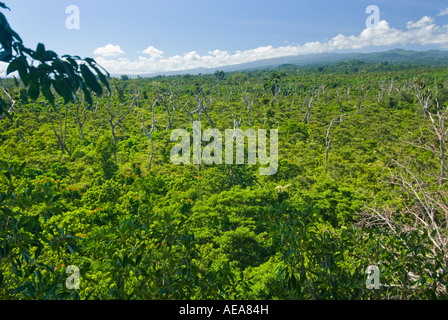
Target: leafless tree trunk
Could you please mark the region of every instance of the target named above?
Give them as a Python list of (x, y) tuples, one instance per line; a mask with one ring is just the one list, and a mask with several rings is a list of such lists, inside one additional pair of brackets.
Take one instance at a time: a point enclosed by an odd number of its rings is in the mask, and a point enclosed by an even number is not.
[[(15, 107), (16, 102), (7, 91), (4, 85), (3, 81), (1, 81), (2, 89), (2, 99), (4, 93), (8, 98), (11, 104), (8, 110), (7, 109), (7, 114), (9, 114), (13, 111), (14, 105)], [(4, 118), (8, 115), (4, 114), (0, 116), (0, 120), (4, 119)]]
[(386, 90), (386, 86), (385, 81), (382, 81), (382, 83), (378, 93), (378, 103), (382, 103), (381, 102), (384, 97), (385, 92)]
[[(173, 92), (172, 87), (170, 84), (168, 94), (164, 94), (160, 93), (159, 89), (157, 87), (156, 90), (159, 100), (161, 100), (164, 106), (167, 113), (168, 119), (168, 123), (166, 129), (167, 130), (171, 130), (174, 119), (174, 116), (176, 108), (176, 102), (178, 106), (179, 104), (179, 92), (177, 91), (175, 95)], [(170, 108), (171, 106), (172, 113), (170, 112)], [(174, 101), (172, 100), (175, 99)]]
[(419, 86), (415, 85), (414, 87), (415, 91), (415, 95), (419, 101), (420, 105), (422, 106), (425, 119), (427, 119), (428, 114), (428, 110), (430, 107), (430, 100), (432, 95), (431, 90), (428, 89), (425, 93), (424, 86), (425, 85), (421, 85)]
[(97, 102), (94, 109), (94, 113), (97, 113), (98, 109), (98, 107), (102, 99), (103, 98), (98, 97), (97, 100)]
[(424, 142), (426, 139), (423, 137), (418, 138), (419, 143), (407, 142), (409, 144), (415, 147), (426, 150), (430, 151), (433, 155), (439, 159), (439, 173), (438, 177), (439, 189), (441, 189), (443, 184), (446, 180), (445, 173), (447, 165), (446, 160), (446, 139), (448, 132), (448, 128), (445, 127), (445, 121), (448, 117), (448, 106), (443, 109), (440, 107), (438, 99), (436, 99), (436, 109), (434, 115), (432, 112), (428, 112), (429, 119), (428, 122), (430, 131), (435, 139), (433, 139), (428, 142)]
[[(71, 109), (70, 111), (75, 118), (80, 130), (81, 141), (82, 140), (84, 140), (83, 126), (84, 126), (86, 119), (86, 115), (87, 105), (81, 95), (80, 94), (80, 99), (78, 99), (76, 107), (76, 113), (74, 113)], [(80, 106), (83, 105), (83, 107)]]
[[(448, 107), (441, 108), (436, 99), (437, 106), (435, 112), (428, 111), (427, 122), (432, 138), (426, 139), (422, 137), (417, 138), (417, 143), (411, 142), (406, 142), (415, 147), (429, 151), (433, 158), (426, 158), (425, 162), (433, 159), (435, 163), (439, 162), (439, 169), (434, 170), (433, 166), (421, 163), (410, 156), (405, 157), (401, 155), (395, 157), (388, 155), (390, 159), (390, 183), (400, 187), (403, 193), (411, 201), (406, 203), (404, 209), (399, 210), (393, 207), (383, 206), (368, 207), (362, 214), (361, 226), (379, 226), (385, 228), (393, 234), (398, 234), (398, 230), (411, 231), (416, 231), (421, 234), (426, 233), (430, 243), (424, 243), (432, 253), (428, 257), (428, 263), (427, 272), (436, 273), (442, 272), (441, 268), (437, 267), (436, 261), (443, 261), (443, 268), (448, 268), (448, 206), (447, 202), (448, 194), (445, 175), (446, 165), (446, 139), (448, 130), (445, 126), (445, 121), (448, 117)], [(447, 289), (445, 285), (436, 281), (433, 286), (435, 291), (447, 295)], [(404, 246), (410, 249), (406, 239), (401, 239)], [(406, 216), (410, 219), (403, 220), (399, 217)], [(426, 275), (425, 274), (417, 275), (417, 278)]]
[(389, 89), (389, 96), (391, 94), (394, 89), (394, 79), (391, 79), (391, 81)]
[(211, 126), (215, 140), (216, 141), (215, 131), (214, 124), (213, 120), (212, 120), (207, 111), (207, 108), (210, 107), (212, 100), (212, 94), (210, 94), (210, 97), (208, 101), (206, 101), (204, 92), (202, 88), (199, 94), (194, 96), (198, 104), (198, 106), (197, 110), (200, 111), (199, 113), (198, 111), (198, 116), (202, 111), (205, 114)]
[(233, 112), (231, 107), (232, 97), (232, 92), (230, 92), (229, 101), (229, 109), (231, 113), (232, 117), (234, 121), (234, 128), (233, 141), (235, 141), (240, 131), (240, 128), (242, 120), (242, 108), (241, 110), (239, 120), (237, 120)]
[(278, 99), (280, 91), (280, 85), (278, 84), (275, 85), (274, 94), (274, 99), (275, 103), (278, 103)]
[[(111, 107), (110, 94), (108, 94), (107, 97), (107, 110), (110, 117), (108, 120), (109, 123), (111, 128), (111, 132), (113, 137), (115, 146), (117, 145), (117, 138), (115, 132), (116, 127), (118, 126), (120, 122), (124, 120), (125, 118), (129, 113), (135, 102), (136, 97), (134, 95), (133, 98), (131, 103), (130, 103), (128, 108), (123, 115), (120, 116), (121, 109), (122, 105), (119, 102), (117, 110), (113, 113), (112, 114)], [(114, 151), (114, 156), (115, 162), (117, 165), (117, 160), (116, 151)]]
[(293, 110), (294, 103), (297, 96), (297, 85), (295, 82), (294, 87), (294, 91), (291, 104), (290, 108), (290, 112), (294, 111)]
[(325, 104), (327, 102), (326, 93), (325, 91), (326, 85), (321, 85), (320, 87), (319, 85), (318, 92), (318, 103), (320, 103), (320, 96), (322, 90), (322, 94), (324, 95)]
[(154, 147), (153, 143), (152, 134), (155, 128), (155, 126), (157, 122), (155, 119), (154, 114), (155, 107), (159, 99), (158, 97), (154, 102), (152, 106), (152, 124), (149, 133), (147, 132), (145, 127), (145, 123), (140, 113), (139, 116), (140, 121), (141, 119), (142, 125), (142, 129), (145, 135), (150, 139), (151, 148), (150, 157), (149, 155), (148, 169), (151, 170), (152, 162), (154, 151)]
[[(200, 123), (201, 119), (201, 115), (202, 109), (198, 108), (192, 111), (191, 111), (185, 108), (188, 104), (188, 101), (182, 108), (188, 113), (193, 131), (194, 133), (195, 127), (195, 120), (194, 115), (198, 113), (198, 120)], [(195, 141), (194, 141), (196, 145), (196, 152), (197, 150), (196, 158), (199, 160), (201, 159), (200, 152), (201, 154), (201, 143), (200, 139)], [(201, 161), (199, 161), (198, 161), (198, 168), (200, 172), (202, 167), (201, 165)], [(195, 129), (201, 131), (201, 128), (197, 128)]]
[(63, 157), (65, 151), (67, 151), (70, 155), (71, 153), (66, 147), (67, 127), (67, 123), (69, 108), (68, 104), (65, 104), (65, 115), (64, 119), (62, 119), (60, 103), (59, 102), (59, 97), (56, 97), (55, 102), (55, 108), (58, 115), (59, 133), (56, 129), (55, 124), (47, 103), (43, 102), (47, 112), (50, 121), (52, 125), (53, 131), (58, 141), (61, 151)]
[(255, 85), (248, 97), (247, 89), (247, 87), (243, 94), (242, 92), (242, 97), (246, 107), (247, 111), (248, 119), (248, 123), (250, 127), (251, 125), (251, 111), (252, 107), (254, 104), (255, 88), (256, 90), (257, 85)]
[(313, 86), (312, 91), (311, 98), (309, 99), (308, 104), (307, 110), (305, 115), (302, 121), (303, 122), (308, 123), (309, 121), (311, 109), (315, 94), (315, 90)]
[(339, 91), (337, 94), (337, 100), (341, 110), (341, 114), (339, 117), (332, 120), (327, 130), (325, 141), (326, 150), (325, 163), (324, 171), (326, 171), (328, 160), (329, 151), (332, 140), (332, 139), (329, 138), (331, 129), (334, 125), (338, 124), (343, 122), (345, 116), (358, 114), (361, 106), (361, 102), (360, 93), (358, 90), (358, 105), (357, 109), (355, 113), (344, 113), (343, 106), (340, 100), (339, 95)]
[(440, 165), (439, 186), (440, 190), (445, 179), (446, 156), (445, 152), (446, 148), (446, 138), (448, 131), (448, 129), (445, 129), (444, 120), (447, 119), (448, 107), (446, 107), (442, 114), (440, 111), (440, 106), (438, 100), (436, 99), (437, 108), (436, 112), (437, 116), (436, 121), (430, 112), (428, 113), (431, 121), (433, 131), (437, 137), (439, 146), (438, 155), (440, 159)]

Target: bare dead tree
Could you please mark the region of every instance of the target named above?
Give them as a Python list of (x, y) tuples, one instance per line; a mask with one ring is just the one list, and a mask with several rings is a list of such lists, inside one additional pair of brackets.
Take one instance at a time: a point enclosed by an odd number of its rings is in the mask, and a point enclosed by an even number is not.
[[(122, 105), (121, 103), (118, 103), (118, 107), (115, 112), (111, 111), (111, 106), (110, 93), (108, 93), (107, 98), (107, 103), (106, 108), (109, 115), (108, 121), (110, 125), (111, 131), (113, 138), (115, 146), (117, 145), (118, 140), (116, 136), (115, 131), (116, 127), (120, 124), (120, 122), (124, 120), (129, 113), (132, 108), (134, 104), (136, 99), (135, 95), (133, 96), (132, 101), (129, 105), (129, 106), (121, 116), (120, 116)], [(117, 165), (117, 160), (116, 151), (114, 151), (114, 156), (115, 162)], [(117, 103), (114, 103), (114, 107), (117, 107)]]
[(448, 133), (448, 129), (445, 129), (445, 121), (448, 117), (447, 118), (448, 112), (448, 107), (445, 107), (442, 113), (441, 110), (438, 99), (436, 99), (436, 121), (430, 111), (429, 114), (428, 112), (431, 121), (432, 129), (437, 138), (438, 142), (438, 151), (434, 153), (439, 157), (440, 161), (439, 187), (439, 191), (442, 187), (443, 183), (445, 179), (446, 159), (446, 137)]
[(101, 101), (102, 101), (102, 97), (97, 97), (97, 101), (95, 106), (93, 110), (94, 110), (94, 113), (97, 113), (98, 109), (98, 107)]
[(251, 125), (251, 110), (254, 104), (255, 91), (258, 84), (256, 84), (251, 91), (249, 95), (247, 91), (247, 86), (244, 92), (242, 94), (242, 98), (245, 104), (247, 112), (248, 118), (248, 123), (250, 127)]
[(64, 104), (65, 110), (64, 118), (62, 118), (61, 108), (58, 95), (53, 106), (57, 113), (58, 119), (57, 117), (58, 125), (58, 130), (56, 130), (55, 122), (51, 114), (48, 104), (44, 101), (42, 102), (47, 112), (50, 121), (52, 125), (53, 131), (58, 141), (59, 146), (63, 157), (65, 150), (70, 154), (72, 153), (66, 148), (67, 126), (67, 122), (69, 109), (69, 104)]
[(205, 114), (211, 126), (212, 132), (212, 133), (214, 140), (215, 148), (218, 148), (218, 141), (216, 135), (215, 127), (214, 122), (208, 112), (208, 108), (210, 107), (213, 100), (212, 95), (211, 93), (210, 96), (207, 100), (205, 96), (204, 90), (202, 87), (199, 93), (199, 94), (195, 95), (195, 98), (198, 104), (197, 111), (199, 116), (202, 111)]
[(294, 103), (296, 99), (297, 95), (297, 85), (298, 84), (294, 83), (294, 88), (292, 100), (290, 107), (290, 110), (292, 113), (293, 109)]
[(80, 132), (81, 140), (84, 140), (83, 126), (84, 126), (87, 117), (86, 116), (87, 104), (82, 97), (82, 95), (78, 95), (80, 96), (76, 104), (76, 113), (71, 110), (70, 109), (70, 113), (74, 116), (79, 127)]
[(392, 77), (391, 81), (388, 93), (389, 93), (389, 96), (394, 90), (394, 83), (395, 85), (394, 80)]
[(308, 101), (308, 105), (307, 110), (303, 119), (302, 122), (308, 123), (309, 121), (310, 116), (311, 112), (311, 109), (315, 94), (315, 89), (314, 86), (311, 90), (311, 97)]
[[(198, 116), (198, 120), (200, 123), (201, 119), (201, 115), (202, 109), (200, 108), (194, 109), (196, 110), (191, 111), (186, 108), (189, 103), (188, 100), (185, 105), (181, 108), (185, 111), (186, 111), (189, 116), (191, 124), (193, 130), (195, 130), (195, 119), (194, 115), (197, 114)], [(197, 152), (196, 156), (198, 160), (200, 159), (201, 147), (201, 143), (200, 139), (194, 141), (196, 148)], [(202, 167), (201, 165), (201, 161), (198, 161), (198, 168), (200, 172)], [(196, 130), (201, 130), (201, 128), (196, 128)]]
[(215, 137), (214, 128), (214, 123), (207, 111), (207, 108), (210, 107), (213, 99), (211, 93), (208, 101), (205, 97), (205, 93), (202, 87), (199, 93), (200, 94), (195, 95), (195, 98), (198, 104), (198, 107), (197, 107), (199, 119), (200, 119), (200, 113), (203, 112), (206, 116), (212, 128), (214, 137)]
[(367, 100), (367, 97), (370, 90), (370, 88), (367, 88), (363, 91), (365, 91), (364, 94), (364, 101)]
[(383, 100), (386, 90), (386, 84), (384, 80), (383, 80), (381, 84), (380, 88), (378, 92), (378, 103), (381, 103), (382, 99)]
[[(422, 243), (431, 253), (426, 256), (422, 274), (416, 274), (411, 270), (404, 270), (407, 277), (415, 280), (429, 273), (442, 274), (442, 268), (448, 268), (447, 246), (448, 242), (447, 232), (448, 228), (448, 211), (446, 185), (442, 189), (435, 187), (432, 182), (436, 173), (424, 173), (412, 167), (414, 160), (410, 158), (401, 160), (388, 155), (391, 159), (390, 178), (390, 183), (399, 187), (405, 195), (411, 200), (410, 204), (404, 202), (404, 208), (399, 210), (393, 206), (367, 206), (361, 215), (360, 227), (379, 227), (386, 232), (397, 237), (405, 248), (411, 252), (413, 249), (406, 239), (398, 235), (403, 232), (416, 232), (421, 235), (426, 234), (429, 240)], [(447, 295), (447, 286), (435, 279), (432, 285), (433, 290), (439, 294)], [(403, 216), (407, 217), (408, 223), (403, 222)], [(442, 262), (442, 267), (437, 267), (438, 261)], [(418, 289), (419, 284), (410, 289)]]
[(321, 85), (322, 91), (324, 95), (324, 102), (327, 103), (327, 96), (326, 87), (327, 87), (326, 85), (322, 85), (322, 87)]
[(424, 116), (426, 120), (428, 115), (428, 110), (430, 107), (430, 105), (432, 93), (430, 89), (425, 90), (425, 86), (424, 83), (419, 85), (415, 84), (414, 87), (415, 93), (414, 93), (418, 100), (423, 110)]
[(220, 83), (223, 79), (225, 75), (226, 74), (222, 71), (216, 70), (214, 74), (216, 78), (217, 82), (218, 96), (218, 102), (222, 101), (221, 100), (220, 87)]
[[(2, 91), (2, 98), (3, 100), (3, 95), (6, 95), (8, 99), (10, 102), (10, 106), (8, 110), (7, 109), (7, 114), (13, 113), (12, 112), (14, 107), (16, 103), (16, 102), (7, 91), (3, 82), (4, 81), (1, 81)], [(4, 114), (0, 116), (0, 120), (4, 119), (4, 118), (8, 115)]]
[[(158, 96), (158, 99), (162, 101), (162, 103), (164, 106), (167, 113), (168, 119), (166, 130), (171, 130), (173, 121), (174, 119), (174, 114), (176, 109), (175, 106), (176, 101), (173, 101), (174, 96), (171, 85), (170, 84), (168, 94), (164, 94), (160, 92), (157, 86), (156, 87), (156, 92)], [(170, 111), (170, 106), (172, 110), (172, 114)], [(179, 98), (177, 95), (177, 100), (178, 102)]]
[(326, 152), (325, 161), (324, 171), (326, 171), (327, 166), (330, 147), (331, 143), (333, 139), (330, 139), (330, 134), (331, 128), (335, 125), (343, 122), (345, 116), (358, 114), (361, 107), (361, 97), (359, 89), (358, 91), (358, 104), (357, 109), (355, 113), (344, 113), (344, 109), (342, 104), (340, 101), (339, 92), (338, 90), (337, 97), (337, 101), (340, 107), (341, 113), (341, 115), (331, 121), (329, 127), (328, 127), (326, 136), (325, 141)]
[(287, 100), (292, 93), (292, 84), (288, 85), (290, 86), (284, 87), (286, 88), (282, 91), (283, 99), (283, 104), (285, 107)]
[(278, 103), (278, 99), (280, 91), (280, 85), (279, 83), (275, 83), (273, 90), (273, 95), (275, 103)]
[[(429, 138), (418, 137), (416, 142), (406, 142), (412, 146), (428, 151), (430, 156), (425, 159), (425, 164), (410, 155), (403, 155), (401, 151), (398, 156), (387, 155), (390, 159), (389, 170), (389, 178), (387, 182), (398, 187), (402, 194), (408, 201), (402, 202), (405, 208), (399, 209), (391, 205), (368, 206), (361, 216), (360, 225), (367, 227), (372, 226), (381, 226), (391, 234), (398, 235), (399, 230), (407, 232), (412, 231), (421, 235), (426, 234), (429, 240), (422, 243), (431, 253), (425, 257), (427, 261), (424, 266), (421, 275), (413, 275), (419, 278), (428, 272), (440, 274), (443, 268), (448, 269), (448, 205), (446, 200), (448, 196), (447, 180), (445, 176), (446, 164), (446, 141), (448, 130), (444, 125), (448, 117), (448, 107), (441, 108), (436, 98), (436, 106), (434, 111), (428, 110), (427, 124), (429, 129)], [(447, 295), (447, 287), (436, 279), (432, 288), (439, 294)], [(412, 250), (406, 238), (399, 239), (407, 249)], [(433, 163), (439, 163), (439, 167), (430, 165), (426, 162)], [(409, 275), (413, 276), (410, 270), (405, 270)], [(404, 215), (407, 219), (401, 219)]]
[(326, 85), (323, 85), (319, 86), (317, 91), (318, 97), (318, 103), (320, 103), (320, 99), (321, 91), (324, 96), (325, 104), (327, 101), (326, 93), (325, 91)]
[(438, 179), (439, 189), (441, 189), (447, 178), (445, 176), (445, 171), (447, 170), (446, 155), (447, 146), (446, 145), (446, 139), (448, 132), (448, 128), (445, 127), (445, 120), (448, 119), (448, 107), (441, 108), (438, 99), (436, 99), (436, 105), (434, 115), (432, 112), (428, 112), (429, 118), (427, 122), (429, 126), (429, 130), (434, 138), (435, 139), (425, 139), (422, 132), (421, 137), (417, 138), (417, 143), (413, 142), (405, 141), (406, 143), (418, 148), (429, 151), (439, 160), (439, 172)]
[(234, 126), (233, 141), (235, 141), (240, 131), (240, 128), (242, 120), (242, 108), (241, 110), (239, 120), (236, 118), (231, 107), (232, 101), (232, 92), (230, 92), (229, 97), (229, 109), (231, 114), (234, 121)]
[(343, 121), (343, 117), (342, 115), (338, 118), (336, 118), (332, 120), (327, 130), (327, 132), (325, 140), (326, 151), (325, 164), (325, 168), (324, 170), (326, 171), (328, 159), (329, 151), (332, 140), (333, 139), (329, 139), (330, 133), (330, 131), (333, 126), (334, 125), (342, 122)]
[(152, 162), (154, 151), (154, 146), (152, 136), (152, 134), (155, 129), (157, 122), (155, 119), (154, 114), (155, 107), (159, 99), (157, 97), (152, 106), (152, 121), (151, 128), (148, 134), (145, 127), (145, 123), (141, 115), (142, 114), (139, 114), (139, 118), (142, 123), (142, 129), (145, 135), (149, 138), (151, 147), (151, 150), (148, 162), (148, 169), (151, 170)]

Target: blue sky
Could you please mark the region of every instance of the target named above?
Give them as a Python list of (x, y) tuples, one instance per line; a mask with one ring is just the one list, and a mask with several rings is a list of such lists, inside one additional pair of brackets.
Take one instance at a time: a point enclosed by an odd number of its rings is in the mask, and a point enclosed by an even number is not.
[[(104, 0), (21, 0), (11, 1), (3, 0), (12, 10), (5, 13), (13, 29), (19, 33), (27, 46), (34, 47), (39, 42), (45, 43), (46, 47), (60, 54), (69, 54), (92, 57), (114, 74), (139, 74), (203, 67), (215, 67), (286, 55), (328, 52), (358, 52), (379, 51), (399, 47), (419, 50), (448, 48), (448, 0), (414, 1), (395, 0), (383, 1), (345, 0), (339, 1), (307, 0), (303, 1), (281, 0), (132, 0), (126, 1)], [(66, 29), (66, 7), (75, 4), (80, 10), (80, 29)], [(366, 30), (366, 8), (370, 5), (377, 5), (380, 10), (380, 21), (375, 29)]]

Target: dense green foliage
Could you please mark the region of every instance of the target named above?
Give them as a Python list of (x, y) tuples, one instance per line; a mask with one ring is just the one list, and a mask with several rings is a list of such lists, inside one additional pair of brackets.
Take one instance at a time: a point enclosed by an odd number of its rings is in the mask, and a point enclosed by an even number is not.
[[(100, 94), (104, 91), (100, 83), (110, 90), (107, 78), (109, 74), (91, 58), (86, 58), (82, 59), (78, 56), (64, 55), (60, 58), (53, 50), (46, 50), (44, 43), (38, 43), (35, 51), (25, 46), (20, 36), (12, 29), (3, 13), (0, 11), (0, 61), (8, 64), (6, 71), (8, 75), (16, 71), (24, 86), (23, 91), (29, 98), (35, 100), (42, 94), (50, 104), (54, 104), (55, 98), (55, 93), (59, 96), (63, 97), (66, 103), (74, 100), (74, 96), (78, 91), (82, 91), (85, 101), (92, 104), (92, 92)], [(10, 97), (6, 91), (3, 91), (0, 101), (0, 119), (10, 115), (15, 105), (15, 101)], [(9, 10), (9, 8), (2, 2), (0, 2), (0, 8)], [(10, 99), (4, 99), (5, 94)]]
[[(438, 173), (437, 156), (403, 141), (434, 140), (415, 92), (415, 84), (426, 83), (423, 90), (436, 92), (440, 106), (448, 103), (447, 69), (375, 70), (378, 66), (363, 63), (355, 73), (353, 61), (333, 67), (334, 71), (323, 74), (319, 68), (296, 68), (227, 74), (220, 77), (220, 103), (218, 97), (216, 75), (162, 77), (138, 79), (111, 79), (111, 95), (96, 95), (92, 105), (80, 101), (76, 104), (57, 101), (54, 109), (46, 109), (44, 100), (29, 98), (22, 85), (8, 80), (5, 88), (17, 103), (13, 117), (0, 121), (1, 164), (0, 187), (0, 298), (7, 299), (370, 299), (378, 298), (423, 299), (446, 298), (447, 257), (442, 245), (436, 251), (431, 240), (435, 235), (425, 229), (405, 228), (412, 219), (407, 210), (415, 202), (404, 189), (389, 181), (396, 169), (390, 159), (411, 157), (415, 160), (414, 169), (421, 174), (426, 170)], [(172, 115), (171, 129), (191, 127), (188, 111), (195, 109), (202, 94), (212, 101), (207, 109), (216, 129), (223, 131), (235, 127), (229, 107), (241, 122), (241, 129), (254, 128), (279, 129), (279, 168), (274, 176), (259, 176), (258, 165), (173, 165), (170, 160), (171, 141), (168, 126)], [(393, 208), (397, 228), (375, 223), (364, 223), (373, 212), (368, 208)], [(366, 290), (366, 268), (370, 265), (379, 265), (382, 287), (378, 290)], [(71, 291), (65, 287), (67, 265), (78, 265), (81, 275), (80, 289)], [(152, 135), (154, 155), (149, 169), (151, 142), (142, 130), (140, 115), (150, 129), (153, 102), (158, 98), (154, 112), (156, 121)], [(343, 121), (331, 127), (328, 160), (325, 164), (327, 131), (332, 120), (341, 116), (341, 105), (345, 114)], [(244, 96), (253, 99), (250, 127)], [(112, 136), (110, 121), (113, 115), (120, 119)], [(446, 219), (441, 209), (436, 223), (444, 227)], [(210, 122), (202, 114), (202, 129), (210, 128)], [(446, 239), (446, 228), (440, 228), (442, 239)], [(446, 186), (442, 182), (438, 192), (446, 192)], [(311, 101), (309, 118), (304, 117)]]

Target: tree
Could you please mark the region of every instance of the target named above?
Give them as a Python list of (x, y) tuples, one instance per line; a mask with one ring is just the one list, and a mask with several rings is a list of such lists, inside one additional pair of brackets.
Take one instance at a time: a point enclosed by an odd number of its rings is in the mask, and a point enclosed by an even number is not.
[[(172, 124), (174, 120), (175, 110), (176, 112), (176, 105), (178, 108), (179, 104), (179, 89), (177, 86), (177, 90), (173, 93), (172, 87), (170, 84), (167, 95), (160, 92), (157, 85), (156, 86), (156, 92), (158, 97), (162, 102), (164, 106), (167, 113), (168, 119), (168, 123), (166, 129), (167, 130), (171, 130)], [(170, 105), (172, 109), (172, 114), (170, 111), (168, 104)]]
[(220, 102), (220, 81), (224, 78), (225, 74), (223, 71), (216, 70), (214, 74), (217, 80), (218, 88), (218, 102)]
[[(111, 103), (110, 94), (108, 94), (107, 97), (107, 106), (106, 108), (109, 115), (108, 121), (110, 126), (113, 139), (115, 146), (116, 146), (118, 142), (118, 138), (116, 136), (115, 130), (118, 125), (124, 120), (129, 113), (133, 106), (136, 100), (136, 96), (134, 95), (132, 99), (132, 101), (126, 111), (120, 116), (121, 111), (122, 103), (118, 102), (118, 107), (114, 113), (111, 107)], [(114, 152), (114, 157), (116, 165), (117, 163), (117, 159), (116, 152)], [(116, 107), (117, 106), (116, 102), (113, 103), (114, 107)]]
[(76, 104), (76, 113), (71, 110), (70, 111), (75, 118), (77, 123), (79, 127), (81, 140), (84, 140), (84, 134), (83, 129), (87, 116), (86, 118), (86, 113), (88, 105), (81, 99), (79, 99)]
[(66, 148), (67, 128), (68, 112), (70, 107), (68, 103), (64, 104), (65, 111), (64, 113), (64, 117), (62, 117), (61, 112), (61, 105), (57, 97), (55, 105), (53, 105), (55, 112), (56, 110), (57, 116), (58, 126), (58, 130), (56, 129), (55, 124), (48, 105), (45, 101), (43, 103), (47, 112), (50, 121), (52, 125), (53, 131), (58, 141), (59, 147), (60, 147), (62, 156), (63, 156), (65, 151), (71, 152)]
[(303, 122), (308, 123), (310, 117), (312, 104), (315, 96), (315, 90), (314, 86), (311, 90), (312, 92), (311, 97), (308, 101), (306, 98), (308, 105), (307, 110), (305, 115), (302, 121)]
[[(364, 228), (371, 228), (380, 229), (397, 239), (401, 250), (386, 248), (392, 253), (393, 261), (399, 260), (398, 255), (402, 252), (408, 252), (406, 262), (401, 266), (400, 273), (404, 275), (405, 281), (398, 286), (406, 291), (423, 291), (424, 285), (437, 296), (447, 296), (446, 272), (448, 265), (448, 206), (446, 201), (448, 194), (445, 174), (446, 166), (445, 157), (447, 129), (445, 123), (448, 117), (448, 107), (441, 107), (436, 98), (435, 107), (426, 109), (427, 115), (425, 121), (427, 130), (413, 142), (406, 143), (414, 148), (409, 155), (405, 150), (401, 150), (397, 156), (388, 155), (390, 159), (389, 168), (389, 184), (398, 187), (398, 197), (403, 200), (397, 205), (391, 204), (379, 206), (375, 204), (367, 207), (362, 214), (362, 219), (360, 223)], [(416, 149), (427, 155), (424, 163), (415, 154)]]
[(344, 109), (339, 97), (339, 91), (337, 94), (337, 101), (340, 107), (341, 115), (338, 117), (332, 120), (327, 130), (327, 132), (325, 140), (326, 153), (325, 160), (325, 171), (327, 167), (329, 151), (332, 140), (333, 139), (329, 139), (330, 133), (330, 131), (333, 126), (333, 125), (338, 124), (343, 122), (345, 116), (350, 115), (357, 115), (361, 107), (361, 99), (359, 91), (358, 92), (358, 106), (356, 112), (357, 113), (344, 113)]
[(270, 100), (269, 99), (264, 93), (263, 95), (259, 100), (259, 101), (263, 106), (264, 123), (265, 125), (266, 123), (266, 105), (269, 104)]
[(152, 106), (152, 124), (149, 133), (147, 132), (145, 127), (145, 123), (141, 115), (139, 115), (139, 118), (142, 123), (142, 129), (144, 133), (150, 140), (151, 148), (151, 152), (149, 158), (148, 165), (148, 169), (151, 170), (151, 165), (153, 157), (154, 151), (154, 146), (152, 136), (152, 134), (155, 128), (155, 126), (157, 122), (154, 117), (154, 110), (159, 98), (157, 98), (154, 102)]
[(253, 89), (251, 93), (248, 96), (247, 91), (247, 87), (245, 90), (242, 94), (242, 97), (244, 102), (246, 106), (247, 111), (248, 121), (249, 126), (251, 126), (251, 109), (255, 102), (255, 91), (258, 84), (256, 84)]
[(274, 71), (269, 74), (269, 79), (266, 85), (269, 89), (274, 98), (275, 103), (279, 102), (278, 101), (278, 96), (280, 92), (280, 80), (287, 74), (283, 71), (279, 73)]
[[(75, 101), (75, 97), (79, 89), (83, 92), (85, 101), (92, 105), (92, 100), (91, 91), (101, 95), (103, 91), (102, 84), (110, 91), (108, 81), (109, 73), (95, 62), (95, 60), (91, 58), (82, 59), (78, 56), (64, 55), (60, 58), (54, 51), (46, 50), (45, 45), (39, 42), (35, 50), (25, 47), (21, 38), (10, 26), (4, 14), (0, 11), (0, 61), (8, 63), (6, 73), (8, 75), (16, 71), (27, 89), (28, 95), (31, 100), (36, 100), (41, 93), (52, 105), (55, 103), (55, 96), (52, 89), (67, 102)], [(8, 103), (4, 100), (0, 98), (0, 120), (11, 114), (13, 110), (14, 103), (8, 108)], [(11, 10), (2, 2), (0, 2), (0, 8)], [(97, 76), (101, 83), (98, 82)]]

